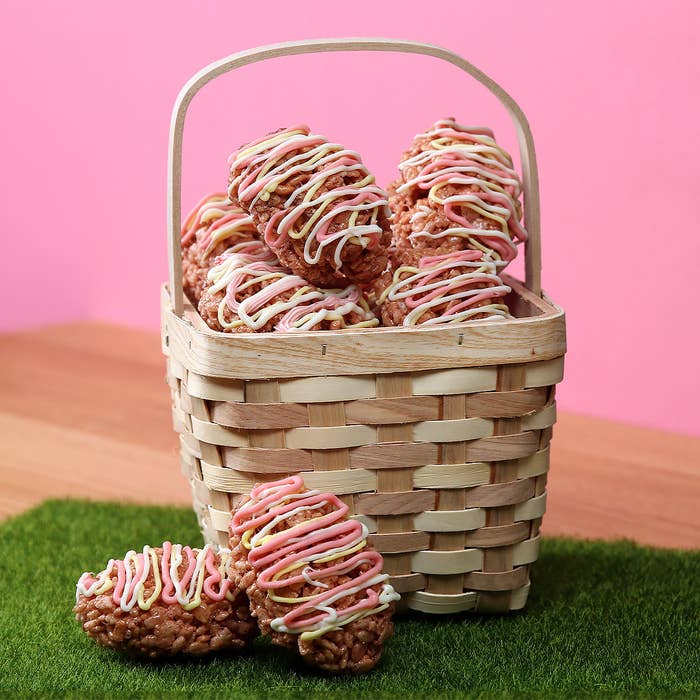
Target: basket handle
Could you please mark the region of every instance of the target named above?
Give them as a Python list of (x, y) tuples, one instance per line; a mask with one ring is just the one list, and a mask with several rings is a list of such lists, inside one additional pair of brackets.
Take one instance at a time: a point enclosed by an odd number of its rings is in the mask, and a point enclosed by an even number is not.
[(205, 85), (218, 76), (243, 66), (277, 57), (310, 53), (349, 51), (374, 51), (401, 52), (425, 55), (444, 60), (462, 69), (482, 84), (499, 99), (509, 113), (516, 127), (520, 150), (523, 175), (525, 227), (529, 236), (525, 246), (526, 286), (537, 295), (541, 297), (541, 267), (539, 185), (534, 144), (528, 121), (517, 103), (493, 80), (469, 62), (447, 49), (424, 43), (386, 39), (366, 39), (344, 38), (293, 41), (245, 50), (208, 65), (197, 73), (184, 85), (175, 102), (172, 115), (169, 142), (168, 187), (168, 227), (171, 307), (177, 316), (183, 316), (183, 297), (180, 234), (181, 226), (181, 191), (183, 130), (187, 109), (195, 94)]

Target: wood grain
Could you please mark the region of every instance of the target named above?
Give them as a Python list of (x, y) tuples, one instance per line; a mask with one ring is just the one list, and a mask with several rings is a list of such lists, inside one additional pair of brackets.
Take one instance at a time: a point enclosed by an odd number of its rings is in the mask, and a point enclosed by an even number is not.
[[(170, 300), (164, 287), (161, 294), (162, 312), (162, 343), (171, 357), (197, 375), (238, 379), (295, 378), (312, 377), (311, 385), (314, 395), (326, 397), (326, 376), (373, 374), (452, 368), (479, 368), (491, 364), (527, 362), (534, 364), (554, 360), (560, 363), (566, 349), (564, 312), (557, 306), (547, 302), (547, 312), (540, 315), (497, 322), (481, 321), (466, 325), (352, 329), (323, 334), (308, 332), (284, 334), (228, 334), (197, 328), (189, 321), (179, 317), (169, 308)], [(528, 291), (513, 282), (514, 292)], [(535, 380), (526, 387), (540, 386)], [(431, 391), (440, 391), (434, 386)]]
[[(50, 497), (70, 496), (154, 503), (192, 504), (189, 486), (180, 473), (177, 438), (171, 427), (169, 390), (164, 381), (165, 367), (157, 334), (92, 323), (80, 323), (0, 336), (0, 515), (6, 517)], [(612, 538), (627, 537), (650, 545), (700, 548), (700, 439), (560, 412), (552, 444), (544, 534), (563, 534), (581, 537)]]

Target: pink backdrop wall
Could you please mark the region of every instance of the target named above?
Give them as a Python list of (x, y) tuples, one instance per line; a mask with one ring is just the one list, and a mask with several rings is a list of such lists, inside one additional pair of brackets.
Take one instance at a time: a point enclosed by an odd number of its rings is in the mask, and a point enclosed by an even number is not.
[[(538, 147), (542, 190), (545, 288), (567, 309), (570, 348), (566, 381), (559, 392), (563, 408), (700, 435), (696, 398), (700, 389), (698, 320), (693, 256), (697, 254), (698, 120), (700, 69), (696, 32), (700, 18), (700, 4), (691, 0), (572, 3), (504, 1), (493, 3), (442, 0), (430, 12), (425, 2), (358, 0), (348, 3), (123, 2), (115, 5), (78, 0), (51, 2), (4, 2), (0, 10), (0, 58), (3, 68), (1, 193), (4, 219), (0, 328), (7, 330), (88, 317), (156, 329), (158, 322), (158, 285), (166, 276), (165, 229), (166, 146), (170, 108), (181, 83), (204, 64), (243, 48), (290, 39), (326, 36), (393, 36), (437, 43), (462, 53), (507, 88), (528, 114)], [(397, 157), (413, 134), (443, 115), (494, 126), (500, 142), (514, 148), (512, 129), (497, 102), (453, 67), (427, 58), (361, 54), (287, 59), (247, 68), (208, 86), (192, 105), (186, 132), (184, 198), (187, 207), (206, 191), (224, 186), (226, 156), (238, 143), (285, 123), (308, 121), (314, 128), (361, 151), (381, 182), (391, 179)]]

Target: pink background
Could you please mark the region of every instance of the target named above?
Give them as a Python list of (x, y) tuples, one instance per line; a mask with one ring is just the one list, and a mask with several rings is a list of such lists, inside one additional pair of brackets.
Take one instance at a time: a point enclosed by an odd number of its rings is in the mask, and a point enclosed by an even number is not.
[[(350, 3), (312, 2), (124, 2), (110, 6), (85, 0), (42, 2), (4, 2), (0, 10), (0, 59), (4, 68), (0, 188), (5, 222), (0, 294), (3, 301), (0, 328), (7, 330), (88, 318), (155, 329), (158, 325), (158, 286), (166, 275), (165, 220), (166, 147), (170, 109), (181, 84), (202, 65), (243, 48), (290, 39), (329, 36), (387, 36), (435, 42), (461, 53), (496, 79), (517, 99), (530, 119), (538, 149), (542, 191), (545, 289), (567, 310), (569, 341), (566, 381), (558, 394), (565, 409), (700, 435), (696, 398), (700, 390), (695, 271), (700, 144), (698, 125), (700, 67), (697, 44), (700, 4), (692, 0), (573, 3), (503, 1), (497, 3), (455, 2), (397, 2), (354, 0)], [(307, 120), (314, 129), (361, 151), (381, 183), (391, 179), (397, 158), (412, 136), (438, 118), (450, 114), (464, 122), (490, 124), (505, 147), (515, 148), (513, 129), (495, 100), (453, 67), (428, 58), (370, 54), (280, 59), (236, 72), (207, 87), (193, 103), (185, 136), (184, 202), (187, 208), (204, 192), (225, 186), (225, 158), (238, 143), (285, 124)]]

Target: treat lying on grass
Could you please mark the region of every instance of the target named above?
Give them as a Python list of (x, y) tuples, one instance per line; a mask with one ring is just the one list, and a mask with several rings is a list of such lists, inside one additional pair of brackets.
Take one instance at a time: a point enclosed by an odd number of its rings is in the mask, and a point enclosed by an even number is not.
[(245, 595), (233, 586), (227, 575), (230, 557), (230, 551), (224, 548), (217, 554), (209, 544), (201, 550), (166, 542), (160, 548), (144, 547), (142, 552), (128, 551), (123, 560), (111, 559), (100, 574), (84, 573), (77, 582), (75, 613), (85, 632), (100, 645), (151, 658), (183, 654), (197, 656), (220, 650), (241, 650), (258, 633)]
[(253, 240), (258, 235), (251, 217), (231, 202), (225, 193), (215, 193), (206, 196), (200, 201), (188, 216), (182, 228), (181, 237), (183, 280), (184, 289), (194, 302), (198, 302), (206, 282), (207, 274), (215, 258), (235, 244)]
[(370, 282), (382, 272), (387, 262), (385, 249), (391, 238), (388, 219), (390, 215), (386, 192), (375, 184), (374, 176), (368, 171), (359, 154), (310, 131), (306, 125), (280, 130), (244, 145), (230, 156), (229, 197), (251, 215), (260, 233), (283, 265), (313, 284), (324, 287), (345, 286), (350, 282), (360, 284)]
[(239, 588), (245, 588), (261, 632), (271, 636), (273, 643), (298, 649), (305, 662), (331, 672), (364, 672), (373, 668), (381, 656), (383, 642), (394, 632), (391, 618), (398, 595), (387, 581), (389, 577), (383, 571), (383, 557), (367, 544), (367, 529), (363, 524), (348, 517), (348, 506), (332, 494), (306, 490), (301, 477), (296, 476), (256, 486), (248, 499), (234, 513), (231, 525), (231, 578)]

